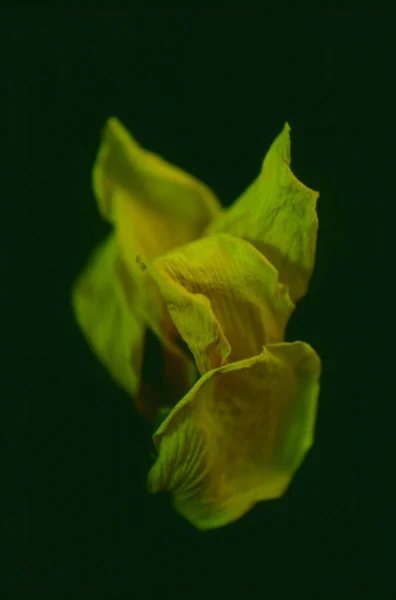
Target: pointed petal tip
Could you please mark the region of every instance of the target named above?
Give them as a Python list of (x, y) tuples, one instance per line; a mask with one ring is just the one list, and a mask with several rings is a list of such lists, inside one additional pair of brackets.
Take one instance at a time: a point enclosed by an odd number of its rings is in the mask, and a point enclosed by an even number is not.
[[(283, 161), (290, 167), (291, 161), (291, 148), (290, 131), (291, 129), (288, 122), (286, 121), (281, 131), (275, 139), (269, 151), (269, 154), (271, 151), (280, 156)], [(264, 156), (264, 163), (266, 159)]]
[(100, 131), (102, 137), (105, 135), (108, 130), (114, 127), (114, 126), (117, 122), (118, 121), (116, 117), (112, 116), (109, 116), (104, 122)]
[(129, 133), (122, 123), (118, 118), (114, 116), (109, 116), (105, 122), (101, 132), (102, 138), (106, 138), (106, 136), (113, 136), (117, 138), (124, 136), (130, 137)]
[(109, 116), (106, 120), (105, 123), (105, 127), (109, 127), (111, 128), (119, 126), (121, 126), (121, 123), (117, 117), (113, 116)]
[[(288, 121), (285, 121), (283, 128), (280, 134), (277, 139), (282, 141), (280, 145), (279, 144), (278, 151), (282, 158), (287, 164), (291, 168), (291, 142), (290, 135), (291, 127)], [(320, 192), (309, 187), (304, 184), (298, 180), (299, 184), (300, 185), (308, 190), (312, 197), (315, 203), (318, 199), (320, 195)], [(295, 177), (294, 173), (292, 172), (293, 176)]]

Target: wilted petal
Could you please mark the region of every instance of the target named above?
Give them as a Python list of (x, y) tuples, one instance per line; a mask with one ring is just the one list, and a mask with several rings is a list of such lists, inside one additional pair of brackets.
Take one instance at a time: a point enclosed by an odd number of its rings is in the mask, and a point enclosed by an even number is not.
[(282, 132), (274, 141), (263, 162), (261, 173), (253, 183), (229, 209), (224, 211), (208, 227), (204, 235), (211, 235), (222, 232), (229, 233), (249, 241), (269, 259), (279, 272), (281, 282), (289, 284), (291, 299), (295, 302), (306, 293), (314, 265), (318, 223), (316, 211), (316, 203), (319, 193), (308, 188), (297, 179), (290, 169), (290, 126), (286, 123)]
[(320, 361), (314, 350), (307, 344), (297, 342), (266, 346), (260, 355), (237, 363), (231, 363), (205, 374), (179, 403), (155, 433), (154, 440), (159, 456), (149, 474), (148, 488), (151, 493), (166, 490), (171, 492), (175, 509), (196, 527), (203, 530), (222, 526), (241, 517), (258, 501), (278, 497), (283, 494), (313, 441), (317, 399), (319, 389)]
[[(128, 268), (122, 258), (116, 237), (112, 234), (99, 248), (94, 251), (88, 263), (74, 284), (72, 294), (73, 307), (78, 322), (92, 349), (113, 377), (134, 400), (138, 409), (145, 417), (155, 420), (158, 409), (162, 406), (173, 406), (190, 388), (197, 376), (193, 361), (178, 345), (178, 334), (168, 315), (164, 302), (159, 296), (152, 283), (144, 275), (136, 262), (133, 268)], [(144, 371), (143, 357), (148, 350), (146, 346), (147, 328), (151, 321), (157, 325), (162, 334), (161, 354), (155, 368), (155, 377), (147, 377)], [(177, 383), (173, 381), (177, 372)]]
[(116, 118), (110, 118), (105, 126), (101, 145), (93, 172), (94, 189), (102, 216), (112, 222), (116, 221), (115, 211), (119, 196), (128, 202), (131, 218), (128, 222), (128, 231), (137, 251), (147, 259), (151, 259), (178, 245), (184, 244), (199, 237), (206, 226), (220, 212), (220, 206), (213, 192), (205, 185), (179, 168), (170, 164), (158, 156), (142, 148)]
[(159, 288), (173, 322), (194, 356), (200, 374), (227, 363), (236, 361), (260, 354), (263, 345), (283, 340), (285, 326), (293, 308), (286, 285), (279, 284), (277, 271), (262, 254), (247, 242), (226, 234), (221, 234), (196, 241), (183, 247), (176, 249), (148, 265), (148, 272)]
[[(114, 377), (136, 400), (141, 411), (150, 413), (161, 402), (172, 402), (174, 385), (169, 384), (169, 393), (166, 399), (141, 374), (146, 328), (150, 327), (160, 339), (163, 345), (161, 364), (168, 374), (177, 370), (180, 384), (190, 382), (194, 368), (192, 361), (177, 345), (178, 333), (170, 318), (164, 302), (152, 281), (144, 272), (144, 261), (152, 259), (174, 247), (196, 239), (214, 216), (219, 212), (220, 206), (215, 196), (208, 187), (183, 171), (144, 149), (135, 141), (117, 119), (113, 118), (106, 123), (100, 148), (93, 172), (93, 184), (101, 215), (113, 224), (114, 232), (94, 253), (73, 287), (73, 303), (77, 319), (93, 349)], [(178, 390), (186, 391), (184, 384)]]

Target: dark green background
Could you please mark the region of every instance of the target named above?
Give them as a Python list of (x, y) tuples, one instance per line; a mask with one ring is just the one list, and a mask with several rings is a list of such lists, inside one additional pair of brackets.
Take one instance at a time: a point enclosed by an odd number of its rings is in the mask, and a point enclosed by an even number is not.
[[(389, 16), (335, 11), (315, 16), (305, 11), (273, 15), (248, 9), (244, 2), (234, 9), (213, 2), (209, 10), (149, 6), (67, 11), (42, 4), (22, 5), (3, 20), (6, 104), (1, 118), (5, 129), (2, 206), (5, 216), (6, 310), (5, 317), (7, 368), (4, 397), (11, 410), (6, 420), (6, 468), (4, 482), (6, 553), (3, 584), (8, 593), (56, 595), (65, 594), (147, 597), (330, 598), (384, 598), (394, 590), (395, 542), (394, 451), (392, 433), (395, 397), (391, 325), (394, 320), (394, 190), (391, 178), (393, 171), (395, 88), (394, 33)], [(143, 145), (188, 170), (212, 186), (225, 205), (231, 203), (257, 174), (264, 154), (286, 119), (291, 124), (293, 170), (304, 183), (321, 192), (318, 207), (320, 224), (316, 267), (308, 295), (299, 305), (288, 328), (287, 340), (302, 339), (312, 344), (323, 359), (323, 375), (315, 445), (284, 499), (259, 505), (234, 525), (200, 534), (171, 510), (166, 497), (149, 497), (145, 488), (151, 448), (150, 430), (90, 352), (73, 319), (69, 298), (70, 286), (92, 247), (109, 231), (98, 215), (89, 181), (102, 125), (109, 115), (117, 116)]]

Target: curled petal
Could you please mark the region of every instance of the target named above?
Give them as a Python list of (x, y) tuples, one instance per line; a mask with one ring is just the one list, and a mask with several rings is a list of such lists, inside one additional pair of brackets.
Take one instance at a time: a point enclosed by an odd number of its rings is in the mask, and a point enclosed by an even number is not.
[(200, 374), (219, 366), (259, 354), (264, 344), (282, 341), (286, 324), (294, 306), (289, 297), (287, 286), (279, 284), (277, 270), (250, 243), (226, 234), (202, 239), (175, 250), (148, 265), (148, 272), (158, 287), (174, 324), (193, 355)]
[(208, 227), (204, 235), (212, 235), (222, 232), (230, 233), (250, 242), (269, 259), (279, 272), (281, 282), (289, 286), (291, 299), (295, 302), (305, 295), (314, 266), (318, 223), (316, 211), (316, 204), (319, 193), (308, 188), (295, 177), (290, 168), (290, 126), (286, 123), (283, 130), (273, 143), (265, 157), (260, 174), (251, 185), (229, 209), (224, 210)]
[(160, 426), (153, 438), (159, 455), (148, 476), (148, 489), (152, 493), (167, 489), (171, 494), (175, 509), (196, 527), (201, 530), (219, 527), (238, 519), (259, 501), (278, 497), (283, 494), (313, 441), (317, 399), (319, 388), (320, 361), (314, 350), (307, 344), (296, 342), (291, 344), (283, 343), (266, 346), (260, 355), (207, 372), (177, 405)]
[(129, 204), (128, 234), (137, 249), (146, 259), (151, 259), (178, 245), (184, 244), (199, 237), (206, 226), (220, 212), (220, 204), (212, 191), (197, 179), (140, 146), (116, 118), (110, 118), (106, 123), (100, 148), (93, 171), (93, 185), (100, 212), (105, 219), (118, 225), (117, 213), (117, 202), (121, 199)]

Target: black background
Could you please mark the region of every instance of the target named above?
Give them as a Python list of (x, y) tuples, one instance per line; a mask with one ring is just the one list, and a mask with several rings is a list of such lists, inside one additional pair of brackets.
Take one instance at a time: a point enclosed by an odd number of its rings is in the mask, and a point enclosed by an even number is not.
[[(394, 135), (395, 71), (393, 32), (389, 15), (335, 11), (317, 16), (300, 10), (276, 15), (245, 9), (244, 2), (234, 10), (215, 2), (207, 10), (155, 5), (63, 10), (42, 4), (21, 5), (1, 23), (6, 41), (4, 178), (5, 249), (7, 310), (5, 318), (7, 371), (4, 396), (12, 409), (6, 423), (6, 468), (4, 482), (6, 553), (3, 584), (8, 594), (79, 595), (150, 597), (258, 597), (269, 598), (388, 597), (394, 589), (395, 523), (393, 423), (394, 407), (392, 338), (394, 269), (394, 192), (391, 181), (391, 149)], [(313, 344), (324, 362), (315, 446), (283, 499), (260, 504), (238, 522), (213, 532), (199, 533), (170, 509), (166, 496), (150, 497), (145, 488), (151, 448), (151, 431), (90, 352), (73, 319), (69, 297), (71, 284), (91, 249), (109, 231), (98, 215), (91, 189), (90, 175), (102, 127), (108, 115), (116, 115), (142, 144), (210, 184), (226, 206), (255, 178), (265, 152), (287, 119), (292, 127), (292, 169), (305, 184), (321, 192), (318, 207), (320, 224), (316, 267), (308, 295), (299, 305), (288, 327), (287, 340), (301, 339)]]

